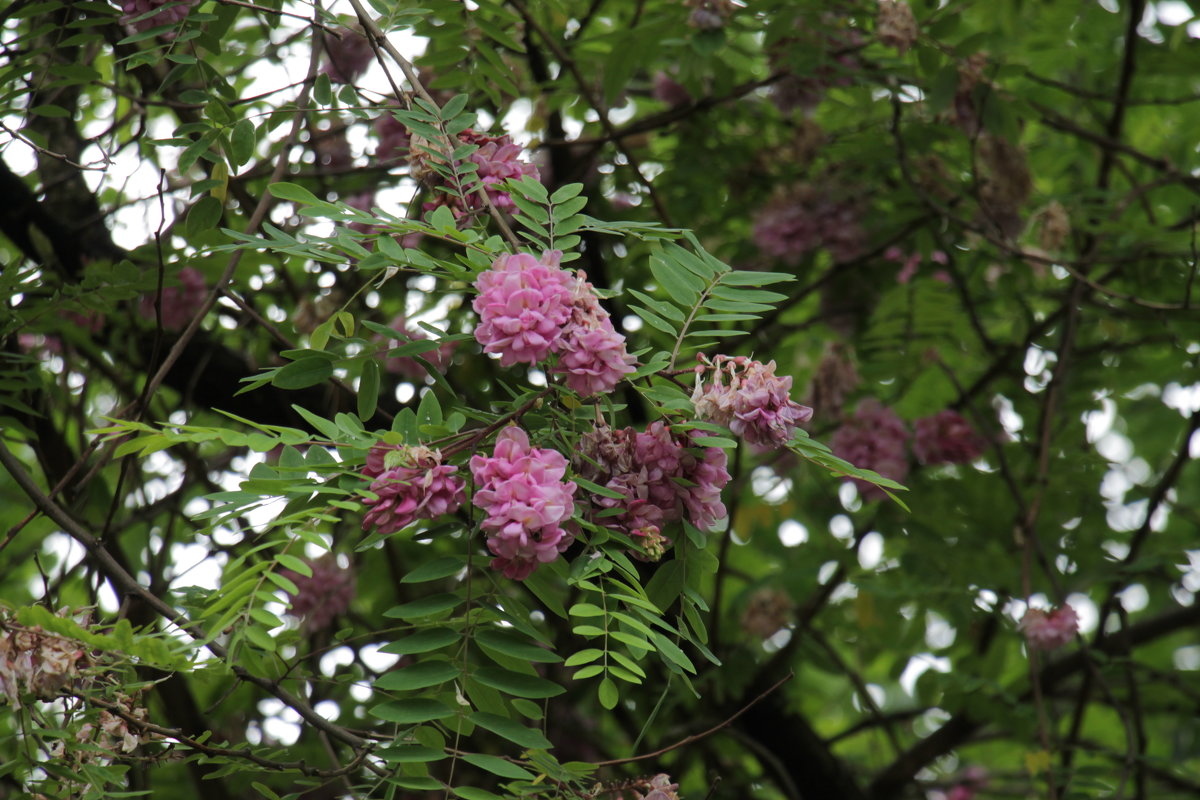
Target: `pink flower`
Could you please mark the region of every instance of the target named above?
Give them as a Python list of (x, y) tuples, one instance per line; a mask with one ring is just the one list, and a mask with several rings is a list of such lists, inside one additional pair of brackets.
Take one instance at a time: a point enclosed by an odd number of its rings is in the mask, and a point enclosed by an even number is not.
[[(477, 149), (466, 159), (477, 167), (473, 178), (467, 177), (462, 185), (454, 188), (463, 194), (461, 198), (438, 190), (434, 200), (423, 205), (427, 212), (443, 205), (449, 206), (456, 216), (466, 211), (482, 209), (484, 205), (476, 189), (481, 183), (489, 200), (498, 210), (504, 211), (513, 209), (513, 203), (508, 192), (501, 188), (507, 179), (519, 179), (525, 176), (540, 179), (537, 166), (517, 159), (523, 150), (508, 135), (494, 136), (467, 129), (458, 134), (459, 142), (466, 145), (476, 145)], [(414, 147), (410, 154), (413, 175), (436, 188), (445, 184), (445, 178), (430, 166), (428, 161), (441, 159)], [(440, 152), (443, 146), (439, 143), (434, 149)]]
[(794, 266), (808, 253), (823, 246), (837, 262), (850, 261), (861, 253), (865, 236), (860, 225), (858, 205), (852, 201), (835, 199), (830, 193), (809, 185), (801, 185), (774, 200), (758, 213), (754, 223), (753, 236), (756, 245), (765, 253)]
[(523, 581), (539, 564), (551, 562), (573, 542), (573, 536), (561, 525), (573, 515), (576, 484), (564, 480), (567, 464), (566, 458), (556, 451), (531, 447), (527, 433), (515, 426), (510, 426), (499, 434), (492, 456), (474, 456), (469, 463), (478, 488), (471, 502), (487, 514), (481, 526), (488, 536), (487, 546), (495, 556), (491, 565), (509, 578)]
[(317, 631), (328, 627), (336, 617), (347, 612), (355, 595), (355, 584), (353, 571), (339, 566), (333, 553), (307, 562), (312, 572), (312, 576), (306, 576), (291, 570), (284, 570), (281, 575), (294, 583), (299, 591), (292, 598), (290, 612), (295, 616), (305, 618), (305, 627), (310, 631)]
[[(830, 441), (831, 450), (837, 456), (858, 467), (873, 470), (883, 477), (902, 482), (907, 474), (909, 466), (904, 447), (910, 433), (893, 410), (884, 407), (873, 397), (860, 402), (853, 418), (835, 432)], [(883, 490), (870, 483), (852, 478), (864, 500), (880, 499), (885, 496)]]
[[(696, 387), (692, 398), (698, 417), (729, 427), (731, 431), (753, 445), (784, 446), (794, 435), (797, 425), (807, 422), (812, 417), (812, 409), (797, 403), (789, 398), (792, 378), (775, 376), (775, 361), (764, 364), (747, 358), (718, 355), (710, 362), (702, 356), (702, 363), (697, 368)], [(703, 381), (704, 373), (712, 371), (708, 383)]]
[(376, 160), (383, 163), (398, 161), (408, 156), (411, 138), (408, 130), (405, 125), (396, 119), (390, 111), (386, 111), (374, 122), (374, 129), (379, 141), (375, 154)]
[[(122, 0), (121, 5), (124, 15), (120, 18), (121, 23), (129, 25), (138, 32), (143, 32), (160, 26), (177, 24), (183, 20), (200, 0)], [(145, 19), (138, 18), (166, 5), (172, 5)], [(174, 33), (167, 33), (166, 38), (173, 38)]]
[(1049, 611), (1031, 608), (1026, 611), (1019, 624), (1019, 628), (1032, 648), (1047, 651), (1056, 649), (1071, 641), (1078, 630), (1078, 618), (1074, 609), (1067, 603), (1059, 608)]
[[(164, 286), (161, 295), (161, 313), (162, 325), (165, 330), (180, 330), (187, 326), (200, 305), (204, 302), (206, 294), (206, 285), (202, 273), (191, 267), (183, 267), (178, 274), (180, 286)], [(140, 306), (140, 314), (151, 321), (156, 319), (155, 305), (158, 292), (150, 292), (142, 295)]]
[[(386, 349), (380, 353), (384, 359), (385, 369), (390, 373), (417, 380), (424, 378), (427, 373), (425, 367), (412, 356), (388, 356)], [(430, 338), (420, 329), (408, 326), (405, 316), (401, 315), (394, 318), (389, 326), (392, 330), (403, 332), (407, 338), (397, 338), (389, 340), (389, 348), (397, 348), (416, 341), (425, 341)], [(420, 357), (427, 361), (439, 371), (443, 371), (451, 362), (456, 345), (455, 341), (440, 344), (436, 349), (421, 353)]]
[(670, 776), (664, 773), (660, 773), (647, 780), (642, 780), (637, 787), (646, 791), (644, 795), (636, 789), (632, 792), (637, 800), (679, 800), (677, 792), (678, 784), (673, 782)]
[(565, 384), (583, 397), (610, 392), (628, 374), (634, 371), (635, 360), (626, 350), (625, 337), (614, 329), (609, 314), (602, 308), (591, 284), (586, 281), (586, 274), (581, 271), (571, 284), (572, 294), (571, 316), (564, 328), (563, 335), (554, 348), (561, 355), (553, 372), (566, 375)]
[(322, 67), (322, 73), (328, 76), (333, 83), (350, 84), (366, 71), (374, 57), (374, 52), (369, 40), (358, 31), (344, 28), (338, 31), (339, 37), (328, 33), (324, 38), (325, 49), (329, 59)]
[(652, 97), (672, 107), (682, 106), (691, 103), (693, 99), (687, 89), (665, 72), (661, 71), (655, 73), (653, 81)]
[(383, 534), (395, 533), (419, 519), (432, 519), (456, 511), (464, 501), (464, 481), (456, 475), (457, 467), (443, 464), (441, 452), (422, 446), (391, 446), (378, 444), (369, 451), (363, 476), (374, 479), (369, 489), (378, 499), (365, 498), (364, 503), (370, 507), (363, 520), (363, 529), (374, 526)]
[(937, 414), (917, 420), (914, 425), (915, 431), (913, 451), (922, 464), (967, 463), (979, 458), (987, 447), (986, 440), (976, 432), (962, 415), (952, 409), (945, 409)]
[(727, 514), (719, 496), (730, 478), (726, 468), (726, 453), (719, 448), (704, 448), (693, 444), (693, 439), (700, 434), (693, 430), (680, 436), (662, 421), (655, 421), (643, 432), (599, 426), (583, 437), (577, 462), (580, 474), (620, 494), (622, 498), (598, 496), (591, 501), (597, 509), (624, 509), (621, 515), (596, 518), (597, 523), (607, 525), (635, 537), (642, 537), (644, 548), (662, 550), (671, 540), (661, 535), (662, 527), (686, 515), (695, 527), (709, 530)]
[(503, 255), (495, 260), (491, 268), (480, 274), (475, 284), (480, 295), (473, 301), (473, 308), (480, 316), (480, 323), (475, 330), (475, 336), (486, 352), (501, 354), (500, 363), (505, 366), (521, 363), (532, 364), (546, 358), (559, 340), (563, 327), (571, 316), (573, 278), (558, 266), (562, 253), (558, 251), (548, 251), (540, 260), (529, 254)]

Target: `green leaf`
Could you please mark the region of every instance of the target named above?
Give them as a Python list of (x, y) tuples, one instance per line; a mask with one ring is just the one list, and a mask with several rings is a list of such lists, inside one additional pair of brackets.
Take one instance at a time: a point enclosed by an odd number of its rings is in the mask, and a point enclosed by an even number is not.
[(388, 672), (375, 681), (375, 688), (386, 691), (410, 691), (439, 685), (457, 677), (461, 674), (459, 668), (454, 664), (443, 661), (425, 661)]
[(364, 363), (357, 393), (357, 408), (359, 417), (365, 421), (370, 420), (375, 415), (379, 394), (381, 372), (378, 360), (369, 357)]
[(205, 195), (198, 200), (188, 212), (185, 229), (188, 238), (194, 238), (206, 232), (216, 229), (223, 212), (223, 206), (220, 200), (211, 195)]
[(449, 593), (442, 593), (417, 600), (391, 608), (382, 615), (387, 618), (414, 619), (431, 616), (453, 608), (460, 604), (462, 600), (458, 595)]
[(271, 383), (281, 389), (290, 390), (301, 389), (321, 383), (331, 377), (333, 373), (333, 362), (326, 358), (318, 357), (310, 357), (289, 363), (278, 369), (271, 378)]
[(614, 682), (610, 678), (606, 677), (600, 682), (598, 689), (598, 697), (601, 704), (605, 709), (612, 710), (616, 705), (619, 699), (619, 695), (618, 690)]
[(330, 79), (328, 75), (323, 72), (317, 76), (313, 86), (313, 98), (318, 105), (329, 105), (332, 100), (332, 87)]
[(464, 761), (501, 777), (519, 780), (533, 780), (536, 776), (514, 763), (498, 757), (484, 754), (467, 753), (460, 756)]
[(255, 128), (253, 122), (248, 119), (243, 119), (234, 126), (231, 135), (231, 149), (234, 163), (230, 166), (238, 168), (250, 161), (254, 154), (255, 140)]
[(704, 288), (703, 282), (698, 278), (685, 270), (669, 264), (660, 258), (652, 257), (650, 261), (650, 268), (655, 280), (664, 291), (680, 304), (686, 306), (693, 306), (699, 301), (700, 293)]
[(475, 640), (480, 646), (517, 659), (531, 662), (544, 663), (556, 663), (562, 661), (561, 657), (552, 651), (538, 646), (530, 642), (516, 633), (498, 628), (483, 628), (476, 631)]
[(466, 786), (454, 787), (454, 793), (465, 800), (504, 800), (503, 798), (487, 790), (476, 787)]
[(536, 676), (517, 673), (497, 667), (482, 667), (475, 671), (472, 677), (484, 685), (514, 696), (535, 699), (549, 698), (564, 693), (565, 689), (551, 681)]
[(307, 563), (293, 555), (282, 553), (276, 556), (276, 561), (285, 567), (305, 577), (311, 578), (313, 574), (312, 568)]
[(585, 664), (590, 663), (595, 661), (604, 655), (604, 651), (594, 648), (589, 648), (580, 651), (572, 655), (564, 662), (564, 666), (569, 667), (579, 666)]
[(449, 628), (435, 628), (418, 632), (390, 643), (380, 648), (381, 652), (400, 655), (408, 655), (434, 651), (462, 640), (462, 635), (456, 630)]
[(401, 579), (401, 583), (421, 583), (445, 578), (459, 573), (465, 567), (464, 560), (460, 557), (443, 557), (426, 562), (409, 572)]
[(440, 760), (447, 757), (445, 751), (419, 745), (401, 745), (375, 750), (373, 754), (390, 763), (422, 763)]
[(445, 719), (455, 715), (455, 710), (440, 702), (430, 699), (414, 698), (401, 701), (390, 701), (372, 707), (368, 713), (377, 718), (400, 725), (411, 725), (434, 720)]
[(298, 185), (287, 182), (279, 182), (270, 185), (268, 189), (272, 196), (284, 200), (307, 205), (317, 205), (323, 203), (308, 190)]
[(469, 719), (480, 727), (484, 728), (521, 747), (535, 749), (550, 749), (554, 746), (541, 732), (524, 726), (509, 719), (485, 712), (475, 712), (468, 715)]

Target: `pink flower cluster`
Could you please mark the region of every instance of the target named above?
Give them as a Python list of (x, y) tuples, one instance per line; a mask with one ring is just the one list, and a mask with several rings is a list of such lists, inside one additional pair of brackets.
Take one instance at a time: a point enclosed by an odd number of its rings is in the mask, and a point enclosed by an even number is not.
[[(905, 447), (909, 434), (908, 429), (894, 411), (883, 406), (875, 398), (868, 398), (860, 403), (853, 417), (835, 432), (830, 441), (831, 450), (837, 456), (858, 467), (871, 470), (886, 478), (902, 482), (910, 469)], [(872, 484), (859, 479), (852, 479), (864, 499), (880, 499), (886, 496), (883, 490)]]
[[(139, 33), (160, 26), (177, 24), (183, 20), (200, 0), (122, 0), (121, 5), (124, 14), (120, 20), (122, 24), (129, 25)], [(137, 18), (161, 8), (158, 13), (144, 19)], [(171, 8), (162, 8), (169, 4)]]
[[(907, 476), (909, 465), (905, 447), (910, 435), (907, 428), (893, 410), (884, 407), (873, 397), (860, 402), (853, 418), (836, 431), (829, 442), (833, 453), (858, 467), (872, 470), (884, 477), (901, 482)], [(915, 433), (912, 444), (913, 452), (921, 463), (927, 465), (967, 463), (980, 457), (986, 448), (988, 442), (974, 430), (962, 415), (950, 408), (920, 419), (914, 423)], [(864, 499), (880, 499), (885, 496), (882, 490), (864, 481), (853, 479)]]
[[(461, 188), (462, 198), (438, 191), (434, 200), (423, 205), (426, 212), (443, 205), (449, 206), (456, 215), (482, 209), (484, 204), (478, 193), (478, 186), (482, 185), (491, 204), (501, 211), (510, 211), (514, 206), (509, 193), (501, 187), (506, 180), (530, 176), (536, 180), (540, 178), (537, 166), (517, 159), (523, 150), (507, 135), (493, 136), (468, 129), (458, 134), (460, 144), (477, 146), (476, 150), (466, 159), (476, 166), (475, 179), (468, 179)], [(431, 159), (442, 160), (413, 146), (410, 154), (413, 176), (435, 187), (446, 184), (444, 178), (428, 164)]]
[[(424, 378), (427, 373), (425, 367), (412, 356), (388, 356), (383, 350), (385, 369), (390, 373), (416, 380)], [(412, 342), (428, 340), (428, 336), (419, 328), (408, 326), (406, 318), (402, 315), (394, 318), (389, 326), (392, 330), (403, 332), (407, 337), (389, 340), (389, 348), (397, 348)], [(420, 354), (420, 357), (427, 361), (441, 372), (451, 363), (456, 344), (455, 342), (446, 342), (439, 345), (436, 349)]]
[(732, 0), (684, 0), (684, 5), (692, 9), (688, 18), (688, 25), (698, 30), (705, 31), (717, 30), (724, 27), (727, 19), (736, 8)]
[(793, 437), (797, 426), (811, 419), (813, 410), (790, 399), (792, 378), (775, 376), (775, 361), (765, 364), (742, 356), (732, 357), (719, 355), (710, 361), (702, 355), (696, 370), (696, 382), (692, 400), (698, 417), (725, 426), (751, 444), (772, 447), (784, 446)]
[(510, 366), (519, 363), (533, 364), (555, 353), (560, 356), (553, 372), (565, 375), (566, 385), (584, 397), (611, 391), (623, 377), (634, 370), (634, 359), (626, 351), (624, 336), (616, 331), (607, 312), (600, 305), (594, 290), (583, 273), (576, 276), (560, 267), (561, 251), (548, 251), (539, 259), (529, 254), (503, 255), (495, 260), (491, 268), (481, 273), (475, 284), (479, 294), (472, 306), (481, 318), (474, 335), (486, 352), (499, 354), (501, 365)]
[[(207, 288), (202, 273), (191, 267), (184, 267), (178, 272), (179, 286), (164, 286), (161, 295), (161, 315), (163, 329), (173, 331), (180, 330), (187, 326), (200, 305), (204, 302)], [(140, 312), (143, 317), (152, 320), (156, 319), (155, 305), (158, 292), (150, 292), (142, 295), (140, 306)]]
[(927, 465), (938, 464), (968, 463), (979, 458), (987, 448), (987, 441), (974, 430), (962, 415), (952, 409), (946, 409), (934, 415), (916, 420), (913, 450), (920, 462)]
[[(906, 256), (899, 247), (893, 246), (884, 251), (884, 260), (904, 265), (896, 277), (897, 282), (901, 284), (908, 284), (916, 275), (922, 262), (922, 255), (918, 251)], [(944, 252), (937, 250), (930, 255), (930, 261), (937, 264), (944, 265), (948, 264), (948, 257)], [(951, 280), (949, 274), (944, 270), (938, 270), (933, 273), (933, 278), (943, 283), (949, 284)]]
[(849, 86), (852, 82), (849, 74), (861, 70), (862, 64), (855, 53), (862, 44), (862, 36), (858, 30), (847, 26), (843, 19), (833, 14), (825, 14), (819, 22), (798, 21), (796, 34), (781, 41), (772, 59), (772, 66), (775, 71), (788, 69), (787, 49), (805, 53), (805, 61), (810, 60), (814, 51), (822, 54), (823, 62), (806, 75), (792, 72), (773, 84), (770, 97), (777, 108), (786, 113), (798, 108), (807, 113), (814, 111), (824, 98), (827, 89), (836, 86)]
[(880, 0), (876, 24), (876, 33), (881, 44), (895, 48), (900, 55), (905, 54), (919, 36), (919, 29), (910, 6), (902, 0)]
[(684, 106), (691, 103), (693, 99), (687, 89), (665, 72), (661, 71), (655, 73), (653, 80), (652, 97), (672, 107)]
[(411, 143), (410, 133), (405, 125), (394, 117), (392, 113), (386, 111), (374, 121), (374, 131), (379, 140), (375, 153), (376, 160), (381, 163), (388, 163), (395, 162), (408, 157)]
[(339, 36), (329, 35), (324, 36), (325, 49), (329, 60), (322, 66), (322, 73), (328, 76), (333, 83), (349, 84), (362, 75), (369, 66), (374, 56), (374, 52), (369, 41), (360, 31), (344, 28), (338, 31)]
[(43, 630), (40, 626), (24, 627), (7, 618), (0, 611), (0, 702), (6, 698), (15, 707), (23, 694), (31, 694), (40, 699), (50, 699), (77, 677), (81, 668), (87, 666), (86, 648), (82, 643)]
[(456, 475), (457, 467), (443, 464), (441, 452), (422, 446), (393, 446), (378, 444), (369, 451), (363, 476), (373, 479), (369, 489), (377, 498), (363, 500), (371, 508), (364, 517), (363, 528), (375, 527), (383, 534), (395, 533), (419, 519), (432, 519), (456, 511), (465, 500), (465, 482)]
[(765, 253), (790, 265), (797, 265), (804, 256), (820, 247), (825, 248), (836, 262), (850, 261), (862, 252), (865, 236), (860, 223), (860, 211), (857, 203), (849, 200), (839, 200), (808, 185), (801, 185), (759, 211), (753, 226), (753, 238), (756, 245)]
[(951, 788), (945, 795), (945, 800), (972, 800), (976, 795), (987, 783), (987, 772), (982, 767), (972, 766), (963, 771), (960, 782)]
[(355, 581), (353, 572), (338, 565), (335, 554), (328, 554), (323, 557), (305, 562), (312, 572), (310, 577), (291, 570), (284, 570), (281, 575), (294, 583), (298, 591), (291, 600), (290, 614), (304, 618), (306, 629), (311, 632), (325, 629), (340, 615), (347, 611), (355, 595)]
[(573, 535), (562, 526), (573, 515), (576, 484), (565, 480), (567, 459), (556, 450), (531, 447), (526, 431), (511, 425), (499, 434), (492, 456), (474, 456), (469, 464), (477, 487), (472, 503), (487, 514), (481, 525), (487, 536), (488, 549), (495, 555), (491, 566), (511, 579), (523, 580), (541, 564), (553, 561), (573, 540)]
[(643, 779), (633, 789), (635, 800), (679, 800), (677, 783), (674, 783), (668, 774), (660, 773), (648, 779)]
[(582, 437), (576, 465), (580, 475), (622, 495), (621, 499), (597, 495), (591, 501), (600, 510), (620, 508), (625, 512), (614, 517), (597, 518), (600, 522), (641, 540), (642, 545), (652, 556), (660, 553), (671, 541), (661, 533), (664, 526), (685, 517), (698, 528), (708, 530), (727, 515), (720, 493), (730, 479), (725, 452), (719, 448), (694, 445), (697, 431), (677, 432), (661, 421), (655, 421), (643, 432), (599, 426)]
[(1070, 642), (1078, 631), (1078, 617), (1074, 609), (1069, 604), (1065, 604), (1048, 612), (1042, 609), (1030, 608), (1026, 611), (1019, 624), (1019, 628), (1032, 648), (1045, 651), (1054, 650)]

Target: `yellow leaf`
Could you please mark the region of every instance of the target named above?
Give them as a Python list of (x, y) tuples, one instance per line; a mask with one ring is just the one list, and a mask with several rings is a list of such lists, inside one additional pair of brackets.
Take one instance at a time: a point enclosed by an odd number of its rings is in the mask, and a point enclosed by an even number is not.
[(1045, 750), (1039, 750), (1025, 754), (1025, 765), (1027, 770), (1031, 776), (1035, 776), (1044, 771), (1049, 769), (1051, 762), (1051, 756), (1049, 752)]

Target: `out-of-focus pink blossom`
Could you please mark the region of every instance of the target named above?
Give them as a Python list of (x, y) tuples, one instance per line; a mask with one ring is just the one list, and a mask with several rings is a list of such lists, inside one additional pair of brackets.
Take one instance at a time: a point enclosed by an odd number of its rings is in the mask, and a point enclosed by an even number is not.
[(320, 131), (313, 134), (312, 143), (318, 165), (334, 170), (344, 170), (352, 166), (353, 160), (349, 144), (344, 130), (334, 131)]
[(660, 773), (642, 782), (632, 790), (636, 800), (680, 800), (677, 793), (678, 784), (673, 782), (670, 776), (664, 773)]
[(876, 24), (876, 33), (881, 44), (895, 48), (900, 55), (904, 55), (917, 39), (919, 30), (911, 8), (906, 2), (894, 0), (880, 0)]
[(360, 31), (344, 28), (338, 31), (339, 36), (327, 34), (324, 38), (325, 49), (328, 59), (322, 68), (322, 73), (328, 76), (333, 83), (349, 84), (362, 75), (369, 66), (374, 56), (374, 52), (369, 41)]
[[(160, 26), (177, 24), (183, 20), (201, 0), (122, 0), (121, 5), (124, 15), (120, 18), (121, 23), (131, 26), (136, 32), (143, 32)], [(137, 19), (157, 9), (163, 9), (152, 16), (141, 19)], [(163, 38), (174, 38), (174, 32), (165, 33)]]
[(860, 214), (857, 204), (847, 200), (838, 200), (807, 185), (802, 185), (777, 198), (759, 211), (755, 219), (752, 235), (756, 245), (764, 252), (791, 265), (797, 264), (806, 255), (819, 247), (824, 247), (837, 262), (850, 261), (862, 252), (865, 236), (859, 220)]
[(40, 699), (49, 700), (78, 676), (81, 669), (88, 665), (87, 648), (82, 643), (44, 630), (40, 626), (24, 627), (7, 618), (8, 611), (0, 609), (0, 697), (0, 704), (6, 700), (16, 707), (22, 694), (31, 694)]
[(792, 378), (775, 376), (775, 361), (765, 364), (742, 356), (734, 357), (719, 355), (710, 361), (701, 355), (701, 365), (696, 368), (697, 378), (692, 400), (699, 418), (724, 425), (751, 444), (779, 447), (790, 441), (798, 425), (808, 421), (812, 416), (812, 409), (797, 403), (790, 398)]
[(355, 595), (355, 580), (353, 571), (339, 566), (335, 555), (329, 554), (320, 558), (305, 562), (312, 572), (310, 577), (291, 570), (284, 570), (281, 574), (296, 585), (298, 592), (292, 597), (290, 611), (295, 617), (304, 617), (306, 629), (311, 632), (325, 629), (340, 615), (347, 611)]
[(477, 486), (472, 502), (487, 514), (481, 525), (488, 537), (487, 546), (495, 556), (491, 566), (514, 580), (523, 580), (540, 564), (552, 561), (569, 546), (574, 537), (563, 525), (574, 512), (575, 482), (565, 481), (567, 459), (555, 450), (531, 447), (526, 431), (511, 425), (498, 435), (492, 456), (474, 456), (469, 464)]
[(684, 0), (684, 5), (692, 9), (688, 17), (688, 25), (698, 30), (705, 31), (718, 30), (723, 27), (736, 8), (732, 0)]
[[(164, 286), (161, 295), (161, 313), (162, 325), (165, 330), (175, 331), (186, 327), (205, 299), (207, 289), (203, 274), (191, 267), (183, 267), (178, 274), (179, 286)], [(150, 292), (142, 295), (140, 306), (140, 312), (143, 317), (152, 320), (156, 319), (155, 306), (158, 292)]]
[(686, 88), (663, 71), (654, 73), (652, 95), (656, 99), (672, 107), (686, 105), (692, 102), (692, 97)]
[(856, 52), (862, 44), (862, 35), (858, 30), (847, 26), (842, 19), (832, 14), (825, 14), (818, 25), (803, 20), (798, 23), (795, 35), (785, 38), (779, 42), (771, 59), (773, 70), (786, 71), (791, 65), (787, 56), (789, 50), (804, 53), (804, 61), (811, 61), (813, 52), (821, 54), (820, 64), (805, 73), (791, 71), (772, 85), (770, 97), (777, 108), (786, 113), (797, 109), (811, 114), (823, 100), (827, 90), (832, 87), (852, 85), (851, 75), (863, 68)]
[(422, 446), (389, 446), (380, 444), (370, 449), (363, 475), (373, 480), (369, 489), (378, 499), (365, 498), (364, 503), (370, 507), (363, 520), (363, 528), (375, 527), (383, 534), (395, 533), (419, 519), (433, 519), (456, 511), (465, 500), (465, 482), (457, 476), (457, 466), (443, 464), (441, 452)]
[[(883, 406), (875, 398), (868, 398), (860, 403), (853, 417), (834, 433), (829, 443), (833, 453), (857, 467), (872, 470), (886, 478), (902, 482), (908, 473), (909, 465), (905, 450), (905, 444), (909, 437), (909, 431), (894, 411)], [(864, 500), (880, 499), (886, 496), (882, 489), (861, 479), (852, 479)]]
[[(423, 379), (427, 373), (425, 367), (412, 356), (388, 356), (386, 351), (382, 351), (386, 371), (411, 379)], [(389, 340), (389, 348), (396, 348), (418, 341), (425, 341), (429, 339), (428, 335), (420, 329), (408, 325), (405, 317), (401, 315), (394, 318), (389, 326), (394, 331), (402, 332), (404, 336)], [(441, 372), (451, 363), (456, 345), (456, 342), (444, 342), (435, 349), (418, 354)]]
[(406, 126), (394, 117), (390, 111), (386, 111), (374, 121), (374, 130), (379, 141), (375, 153), (375, 158), (378, 162), (386, 164), (399, 161), (408, 157), (411, 144), (411, 136)]
[(486, 352), (500, 354), (501, 365), (508, 366), (518, 363), (532, 364), (546, 358), (557, 343), (572, 312), (572, 276), (560, 268), (561, 251), (548, 251), (539, 259), (529, 254), (503, 255), (497, 258), (490, 269), (480, 274), (474, 285), (480, 294), (473, 302), (473, 308), (481, 318), (474, 335)]
[[(893, 246), (886, 249), (884, 253), (884, 259), (896, 263), (902, 263), (902, 268), (895, 278), (899, 284), (907, 284), (916, 276), (922, 263), (922, 256), (918, 251), (906, 256), (899, 247)], [(943, 251), (937, 250), (930, 255), (929, 260), (934, 263), (944, 265), (948, 264), (948, 258)], [(949, 274), (943, 270), (936, 270), (932, 277), (940, 282), (949, 284), (951, 280)]]
[(922, 464), (968, 463), (980, 457), (986, 448), (988, 442), (975, 431), (962, 415), (949, 408), (931, 416), (919, 419), (914, 424), (913, 452)]
[(1078, 617), (1072, 606), (1065, 604), (1048, 612), (1042, 609), (1030, 608), (1026, 611), (1019, 624), (1019, 628), (1032, 648), (1045, 651), (1054, 650), (1070, 642), (1078, 631)]

